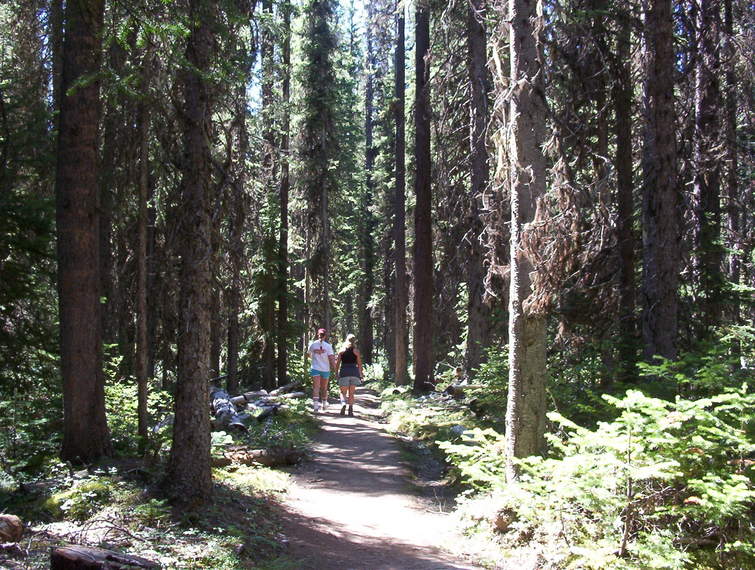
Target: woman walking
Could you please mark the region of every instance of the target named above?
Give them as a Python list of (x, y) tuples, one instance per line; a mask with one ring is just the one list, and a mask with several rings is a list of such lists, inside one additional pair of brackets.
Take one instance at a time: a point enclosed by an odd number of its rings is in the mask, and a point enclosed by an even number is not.
[(333, 368), (333, 356), (334, 352), (331, 344), (326, 341), (327, 335), (327, 330), (321, 327), (318, 331), (318, 338), (310, 343), (306, 354), (312, 361), (310, 373), (313, 382), (312, 401), (312, 406), (315, 413), (321, 409), (325, 411), (327, 407), (328, 384), (331, 368)]
[(356, 336), (349, 333), (337, 356), (335, 370), (339, 380), (341, 408), (340, 414), (345, 416), (348, 404), (348, 415), (353, 416), (353, 409), (355, 390), (357, 386), (361, 384), (363, 376), (361, 355), (355, 347), (356, 343)]

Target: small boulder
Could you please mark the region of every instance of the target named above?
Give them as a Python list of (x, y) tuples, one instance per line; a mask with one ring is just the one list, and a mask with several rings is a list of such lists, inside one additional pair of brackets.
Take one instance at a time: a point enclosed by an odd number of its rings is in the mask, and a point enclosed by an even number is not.
[(14, 515), (4, 514), (0, 514), (0, 542), (6, 542), (11, 543), (19, 541), (23, 535), (24, 527), (22, 520), (18, 517)]

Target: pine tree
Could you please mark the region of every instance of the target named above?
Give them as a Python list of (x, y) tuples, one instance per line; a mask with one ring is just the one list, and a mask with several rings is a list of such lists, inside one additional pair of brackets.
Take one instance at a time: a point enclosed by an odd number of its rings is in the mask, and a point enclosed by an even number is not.
[(104, 3), (100, 0), (84, 0), (66, 3), (65, 17), (56, 182), (58, 247), (58, 280), (60, 315), (60, 345), (64, 403), (64, 421), (62, 459), (77, 462), (90, 462), (109, 452), (110, 446), (105, 412), (100, 301), (98, 180), (98, 157), (97, 136), (101, 110), (98, 75), (100, 70)]
[(336, 5), (332, 0), (311, 0), (305, 5), (303, 17), (305, 28), (302, 55), (304, 63), (300, 79), (302, 92), (302, 131), (299, 148), (300, 166), (299, 177), (306, 204), (306, 243), (308, 291), (305, 300), (308, 312), (307, 329), (311, 331), (320, 327), (331, 328), (331, 321), (329, 265), (331, 261), (330, 219), (328, 212), (329, 202), (338, 187), (334, 174), (339, 148), (336, 132), (335, 107), (337, 103), (336, 78), (334, 60), (337, 48), (337, 39), (333, 29)]
[(414, 113), (415, 135), (415, 193), (416, 199), (414, 220), (415, 238), (413, 261), (414, 295), (414, 336), (413, 340), (414, 370), (414, 391), (422, 391), (431, 382), (433, 374), (432, 322), (433, 308), (433, 262), (431, 205), (432, 201), (431, 184), (430, 107), (429, 66), (426, 59), (430, 48), (430, 7), (423, 2), (418, 2), (416, 6), (415, 83), (415, 108)]

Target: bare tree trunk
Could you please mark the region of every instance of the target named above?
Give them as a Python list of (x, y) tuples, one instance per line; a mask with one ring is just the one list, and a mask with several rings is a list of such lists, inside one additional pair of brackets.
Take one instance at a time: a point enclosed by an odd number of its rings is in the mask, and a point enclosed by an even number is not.
[(695, 142), (694, 146), (695, 164), (694, 187), (697, 223), (697, 255), (696, 272), (702, 296), (702, 335), (721, 322), (723, 283), (722, 265), (723, 252), (719, 244), (721, 211), (720, 204), (720, 154), (721, 140), (718, 114), (720, 97), (718, 75), (720, 66), (718, 52), (720, 21), (720, 6), (718, 0), (700, 0), (697, 12), (697, 53), (695, 83)]
[[(149, 113), (146, 101), (142, 100), (140, 104), (139, 115), (139, 182), (137, 259), (137, 301), (135, 374), (137, 382), (138, 401), (137, 406), (139, 445), (139, 453), (144, 453), (148, 439), (148, 355), (149, 351), (148, 334), (147, 275), (147, 238), (149, 187)], [(143, 57), (142, 86), (143, 92), (146, 92), (150, 78), (148, 68), (151, 55), (148, 51)]]
[(632, 93), (630, 52), (631, 30), (628, 12), (621, 12), (617, 42), (617, 54), (615, 58), (615, 80), (613, 90), (613, 100), (615, 116), (615, 132), (616, 146), (615, 163), (617, 182), (617, 232), (619, 255), (619, 355), (620, 363), (619, 378), (625, 381), (635, 376), (636, 352), (636, 294), (634, 278), (635, 268), (635, 247), (636, 239), (633, 227), (634, 211), (633, 181), (632, 132), (631, 114), (632, 106)]
[(481, 240), (483, 228), (478, 205), (479, 201), (489, 182), (489, 160), (487, 146), (487, 126), (489, 118), (488, 103), (488, 86), (485, 20), (486, 0), (472, 0), (468, 7), (467, 29), (468, 41), (468, 70), (471, 89), (470, 110), (470, 136), (471, 182), (470, 209), (471, 226), (469, 240), (470, 257), (467, 261), (468, 285), (468, 329), (465, 362), (468, 371), (475, 369), (483, 362), (483, 350), (489, 344), (490, 326), (490, 310), (484, 302), (484, 280), (486, 271), (483, 265), (484, 255)]
[[(275, 176), (275, 162), (274, 157), (276, 144), (274, 118), (274, 48), (272, 27), (273, 9), (272, 0), (262, 0), (262, 11), (265, 18), (262, 27), (260, 50), (262, 79), (261, 77), (263, 149), (262, 168), (264, 180), (266, 202), (265, 206), (273, 218), (276, 207)], [(272, 224), (264, 230), (263, 245), (262, 249), (264, 262), (261, 280), (261, 293), (259, 319), (263, 339), (262, 356), (262, 386), (269, 390), (275, 388), (276, 372), (276, 362), (275, 349), (277, 337), (275, 303), (279, 264), (276, 259), (279, 237)]]
[(525, 244), (530, 225), (536, 221), (537, 202), (545, 193), (545, 163), (542, 150), (546, 117), (541, 65), (538, 59), (538, 28), (542, 20), (537, 14), (537, 0), (509, 0), (511, 84), (517, 87), (509, 94), (509, 148), (511, 180), (511, 254), (509, 317), (509, 382), (506, 421), (506, 463), (507, 480), (517, 480), (518, 468), (512, 460), (538, 453), (542, 447), (545, 422), (545, 387), (546, 379), (545, 356), (546, 320), (543, 315), (534, 314), (529, 306), (534, 292), (531, 276), (535, 270), (533, 262)]
[(212, 486), (210, 460), (210, 429), (208, 409), (208, 392), (210, 337), (209, 322), (214, 315), (210, 315), (212, 237), (209, 194), (210, 174), (209, 150), (207, 136), (211, 114), (206, 76), (209, 70), (213, 43), (212, 28), (216, 7), (212, 0), (190, 0), (188, 8), (190, 25), (186, 53), (188, 65), (182, 72), (185, 106), (183, 113), (184, 147), (187, 155), (182, 164), (181, 279), (178, 348), (178, 379), (176, 391), (173, 444), (165, 483), (172, 497), (180, 502), (202, 503), (210, 496)]
[[(61, 97), (62, 64), (63, 48), (63, 0), (51, 0), (49, 21), (50, 31), (50, 39), (52, 59), (52, 110), (57, 113), (60, 109)], [(54, 122), (57, 129), (58, 121), (58, 116), (56, 116)]]
[(367, 364), (371, 364), (373, 347), (373, 327), (372, 310), (370, 306), (373, 293), (374, 269), (374, 223), (371, 211), (374, 192), (374, 185), (373, 174), (376, 150), (373, 144), (375, 60), (373, 35), (374, 17), (375, 17), (373, 3), (367, 3), (367, 17), (366, 40), (367, 45), (366, 62), (365, 123), (365, 188), (364, 199), (360, 209), (360, 217), (361, 229), (363, 282), (361, 289), (361, 300), (359, 308), (359, 327), (360, 343), (363, 361)]
[(415, 187), (416, 202), (415, 207), (414, 282), (415, 283), (414, 300), (414, 389), (421, 392), (432, 379), (433, 371), (432, 336), (433, 261), (431, 208), (432, 204), (431, 184), (430, 125), (430, 99), (429, 68), (430, 40), (429, 32), (430, 8), (419, 1), (416, 7), (416, 45), (415, 70), (416, 76), (415, 109), (415, 162), (416, 166)]
[[(210, 328), (210, 346), (209, 377), (214, 377), (220, 375), (221, 367), (220, 361), (221, 357), (223, 332), (221, 298), (217, 274), (219, 270), (219, 258), (218, 251), (214, 250), (213, 256), (211, 273), (212, 273), (211, 283)], [(218, 234), (216, 244), (219, 248), (219, 236)], [(212, 228), (214, 234), (217, 228)]]
[(62, 459), (77, 462), (89, 462), (109, 452), (110, 445), (105, 413), (104, 382), (102, 363), (102, 328), (100, 306), (98, 180), (97, 136), (100, 117), (99, 81), (95, 79), (78, 86), (82, 78), (98, 78), (101, 61), (101, 42), (103, 22), (103, 2), (99, 0), (84, 0), (66, 5), (56, 182), (58, 249), (58, 283), (60, 314), (60, 347), (63, 384), (64, 417)]
[(407, 384), (408, 336), (406, 315), (407, 305), (405, 215), (405, 20), (403, 3), (399, 0), (398, 4), (396, 45), (395, 56), (395, 102), (394, 117), (396, 129), (395, 144), (395, 177), (394, 228), (395, 301), (394, 308), (395, 377), (397, 386)]
[(677, 181), (677, 155), (675, 134), (674, 83), (675, 68), (674, 63), (672, 5), (671, 0), (650, 0), (645, 23), (647, 67), (645, 90), (646, 124), (643, 163), (643, 304), (642, 327), (645, 359), (650, 360), (656, 355), (671, 359), (677, 358), (679, 248), (680, 230)]
[[(741, 276), (739, 247), (740, 221), (739, 216), (740, 208), (737, 175), (738, 158), (737, 151), (737, 130), (736, 74), (734, 60), (732, 0), (724, 0), (724, 51), (727, 62), (726, 68), (725, 135), (725, 143), (724, 148), (726, 169), (726, 178), (728, 246), (732, 252), (729, 256), (728, 271), (730, 281), (735, 284), (739, 284)], [(740, 302), (734, 298), (732, 312), (733, 319), (736, 324), (740, 316)]]
[(284, 22), (284, 38), (282, 52), (283, 77), (282, 96), (284, 108), (283, 115), (281, 150), (280, 213), (280, 228), (278, 252), (279, 272), (277, 364), (278, 385), (282, 386), (288, 382), (287, 371), (288, 296), (288, 233), (289, 229), (288, 212), (290, 185), (290, 134), (290, 116), (291, 72), (290, 67), (291, 45), (291, 14), (292, 8), (290, 2), (286, 0), (282, 7)]

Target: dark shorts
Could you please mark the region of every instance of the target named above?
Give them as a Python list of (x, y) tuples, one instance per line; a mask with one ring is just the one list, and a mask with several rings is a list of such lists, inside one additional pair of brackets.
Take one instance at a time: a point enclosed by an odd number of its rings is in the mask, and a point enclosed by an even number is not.
[(354, 386), (361, 386), (361, 379), (356, 376), (346, 376), (338, 378), (339, 386), (343, 387)]

